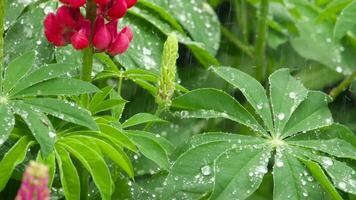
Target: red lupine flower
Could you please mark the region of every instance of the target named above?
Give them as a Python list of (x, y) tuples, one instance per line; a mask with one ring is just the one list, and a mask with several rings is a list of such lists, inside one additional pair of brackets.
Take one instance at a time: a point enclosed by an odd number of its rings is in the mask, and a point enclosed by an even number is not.
[(33, 161), (31, 161), (27, 167), (25, 172), (23, 176), (22, 183), (20, 188), (15, 199), (16, 200), (49, 200), (49, 196), (50, 192), (48, 188), (48, 178), (49, 180), (48, 171), (48, 167), (42, 164), (37, 163)]
[(137, 2), (137, 0), (126, 0), (127, 6), (129, 8), (133, 7)]
[(132, 41), (133, 37), (133, 33), (132, 29), (128, 26), (127, 26), (123, 28), (121, 32), (121, 33), (125, 34), (128, 38), (130, 42)]
[(78, 8), (84, 5), (85, 5), (86, 1), (87, 0), (60, 0), (60, 2), (62, 2), (64, 4), (69, 5), (69, 6), (74, 8)]
[(107, 14), (111, 19), (119, 19), (125, 16), (126, 13), (128, 8), (127, 5), (126, 0), (112, 0), (112, 6), (108, 9)]
[(119, 33), (118, 35), (113, 42), (108, 50), (108, 53), (113, 56), (124, 53), (129, 47), (130, 42), (127, 36), (123, 33)]
[(96, 19), (94, 29), (93, 43), (94, 47), (98, 49), (100, 51), (106, 49), (110, 44), (112, 40), (112, 37), (108, 29), (107, 25), (105, 25), (105, 21), (103, 17), (100, 16)]
[[(83, 17), (78, 8), (73, 8), (66, 6), (62, 6), (58, 9), (56, 14), (50, 13), (46, 18), (44, 22), (45, 31), (45, 35), (49, 42), (57, 46), (64, 46), (71, 42), (75, 41), (74, 47), (81, 50), (84, 45), (85, 38), (90, 38), (90, 22)], [(77, 32), (84, 29), (80, 34)], [(88, 40), (88, 44), (84, 48), (89, 45), (89, 39)]]
[(84, 49), (88, 47), (89, 45), (89, 38), (86, 33), (87, 32), (83, 29), (81, 29), (81, 30), (75, 33), (71, 38), (71, 42), (73, 47), (78, 50)]
[(95, 1), (98, 5), (103, 6), (107, 5), (111, 0), (95, 0)]

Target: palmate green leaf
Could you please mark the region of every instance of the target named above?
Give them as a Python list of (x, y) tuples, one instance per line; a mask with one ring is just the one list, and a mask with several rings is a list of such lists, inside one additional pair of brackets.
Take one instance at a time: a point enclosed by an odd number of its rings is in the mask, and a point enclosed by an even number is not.
[(104, 88), (100, 91), (96, 93), (95, 94), (92, 98), (89, 104), (88, 110), (89, 109), (91, 111), (95, 110), (100, 104), (103, 101), (108, 97), (110, 93), (113, 89), (112, 87), (108, 86)]
[(187, 93), (173, 100), (172, 107), (180, 109), (185, 110), (180, 113), (182, 118), (214, 118), (221, 117), (229, 119), (245, 125), (262, 134), (268, 137), (268, 134), (251, 114), (234, 99), (230, 96), (224, 92), (214, 89), (198, 89)]
[[(208, 195), (213, 191), (214, 185), (214, 181), (216, 178), (214, 164), (224, 152), (235, 149), (241, 149), (245, 147), (254, 147), (258, 148), (260, 144), (264, 143), (266, 141), (259, 138), (229, 134), (216, 133), (214, 134), (208, 134), (196, 137), (191, 145), (187, 145), (192, 147), (179, 156), (172, 167), (170, 173), (164, 183), (165, 186), (162, 195), (162, 199), (169, 199), (174, 197), (177, 199), (199, 199), (204, 196)], [(221, 171), (217, 173), (223, 173), (224, 169), (220, 167)]]
[(356, 182), (356, 171), (345, 163), (329, 157), (318, 154), (314, 152), (308, 151), (302, 148), (294, 147), (292, 149), (295, 154), (299, 155), (304, 156), (308, 158), (310, 160), (312, 160), (319, 163), (324, 169), (329, 176), (335, 187), (341, 190), (355, 195), (356, 193), (355, 180)]
[(19, 57), (18, 57), (10, 62), (6, 68), (5, 72), (3, 89), (5, 93), (9, 92), (18, 82), (20, 80), (30, 71), (34, 63), (35, 57), (35, 52), (31, 51), (31, 52), (26, 53)]
[(5, 155), (2, 159), (0, 163), (0, 178), (1, 176), (0, 183), (0, 191), (1, 191), (5, 188), (6, 184), (11, 176), (12, 173), (14, 169), (18, 164), (22, 163), (26, 156), (27, 150), (33, 143), (30, 138), (29, 136), (22, 136), (16, 143)]
[(59, 145), (56, 145), (56, 151), (55, 149), (57, 163), (58, 163), (60, 178), (62, 187), (63, 187), (65, 197), (69, 200), (75, 200), (80, 199), (80, 183), (79, 176), (77, 172), (76, 168), (71, 159), (70, 155), (65, 149), (65, 148)]
[(339, 40), (346, 35), (347, 31), (349, 31), (353, 29), (356, 25), (355, 19), (356, 15), (356, 2), (353, 2), (348, 5), (348, 6), (344, 8), (337, 19), (334, 29), (334, 37), (337, 42)]
[(320, 166), (316, 163), (312, 161), (302, 159), (302, 161), (308, 168), (310, 172), (313, 176), (321, 185), (335, 200), (341, 200), (343, 199), (334, 187), (325, 174)]
[(328, 107), (328, 103), (331, 101), (330, 97), (325, 94), (321, 92), (313, 91), (309, 91), (307, 98), (302, 102), (292, 115), (284, 128), (282, 136), (286, 137), (290, 136), (299, 132), (312, 130), (330, 125), (333, 123), (332, 115)]
[(114, 142), (134, 152), (138, 151), (137, 150), (136, 145), (130, 140), (128, 136), (121, 131), (114, 127), (107, 124), (99, 123), (98, 124), (98, 125), (102, 134), (109, 136), (112, 140)]
[(235, 87), (237, 87), (244, 95), (248, 101), (255, 110), (257, 114), (259, 114), (269, 131), (273, 131), (273, 123), (271, 113), (270, 104), (266, 94), (266, 92), (262, 85), (255, 79), (249, 75), (233, 68), (227, 67), (216, 67), (212, 68), (215, 73)]
[(79, 160), (88, 171), (92, 177), (94, 182), (98, 189), (103, 200), (109, 200), (111, 199), (113, 183), (111, 178), (109, 169), (101, 155), (96, 151), (80, 142), (79, 140), (65, 138), (58, 142), (58, 144), (65, 148), (71, 154)]
[(293, 199), (297, 200), (304, 199), (321, 199), (322, 195), (322, 191), (320, 186), (314, 179), (307, 170), (307, 168), (296, 158), (292, 155), (285, 152), (281, 153), (277, 153), (275, 159), (275, 163), (273, 168), (274, 188), (274, 199), (276, 200)]
[(49, 64), (31, 72), (31, 73), (22, 78), (17, 84), (18, 85), (14, 85), (12, 90), (9, 91), (10, 95), (14, 95), (18, 93), (17, 92), (21, 91), (38, 83), (52, 79), (66, 74), (76, 69), (79, 66), (72, 64)]
[[(229, 150), (227, 150), (219, 156), (214, 165), (215, 177), (214, 189), (211, 198), (214, 199), (224, 200), (227, 199), (244, 199), (251, 195), (255, 190), (257, 190), (262, 181), (263, 177), (268, 171), (267, 167), (270, 157), (270, 150), (266, 149), (262, 147), (257, 148), (255, 147), (248, 147), (240, 149), (236, 148)], [(240, 192), (245, 191), (247, 192)]]
[(10, 107), (8, 105), (0, 103), (0, 147), (6, 141), (14, 127), (15, 123), (15, 118), (12, 112)]
[(285, 69), (282, 69), (275, 72), (269, 77), (270, 87), (270, 93), (271, 103), (273, 114), (275, 133), (277, 135), (281, 135), (284, 128), (289, 119), (292, 114), (297, 108), (302, 101), (307, 97), (308, 91), (302, 84), (302, 83), (294, 78), (289, 74), (289, 70)]
[(99, 129), (95, 122), (88, 111), (81, 108), (76, 105), (72, 102), (66, 102), (58, 99), (48, 98), (38, 98), (36, 99), (27, 99), (23, 100), (24, 103), (32, 107), (33, 110), (37, 110), (41, 112), (46, 113), (66, 121), (70, 122), (87, 127), (93, 130), (99, 130)]
[(167, 170), (169, 169), (169, 161), (168, 157), (167, 152), (159, 142), (158, 140), (153, 139), (145, 134), (145, 132), (141, 131), (126, 131), (127, 134), (135, 145), (136, 145), (140, 152), (141, 153), (146, 157), (158, 164), (162, 169)]
[(99, 148), (98, 150), (100, 151), (120, 167), (128, 174), (130, 178), (134, 178), (134, 174), (133, 167), (129, 158), (128, 158), (126, 154), (120, 147), (111, 145), (111, 144), (104, 140), (93, 137), (81, 135), (79, 136), (70, 136), (70, 138), (72, 138), (85, 141), (88, 140), (94, 142)]
[(126, 128), (134, 126), (141, 124), (153, 122), (167, 122), (167, 121), (160, 118), (155, 115), (148, 113), (138, 113), (125, 121), (122, 125), (123, 128)]
[(47, 81), (36, 84), (19, 92), (13, 96), (16, 97), (24, 97), (42, 95), (78, 95), (82, 94), (98, 92), (100, 90), (93, 85), (87, 82), (79, 80), (67, 78), (56, 78)]
[(35, 138), (38, 143), (39, 143), (43, 157), (46, 158), (49, 154), (53, 152), (56, 135), (55, 131), (46, 115), (40, 112), (35, 112), (37, 111), (32, 110), (30, 106), (20, 101), (15, 101), (12, 105), (14, 112), (20, 116), (25, 122)]

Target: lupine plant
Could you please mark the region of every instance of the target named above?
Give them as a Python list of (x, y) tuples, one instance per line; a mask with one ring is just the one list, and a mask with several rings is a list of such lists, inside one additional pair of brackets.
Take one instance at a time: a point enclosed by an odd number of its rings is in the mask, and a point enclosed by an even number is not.
[(356, 91), (354, 86), (356, 74), (356, 31), (356, 0), (279, 0), (180, 0), (0, 0), (0, 199), (32, 200), (59, 199), (76, 200), (123, 199), (146, 200), (156, 199), (169, 200), (251, 200), (354, 199), (356, 194), (356, 173), (355, 168), (356, 148)]

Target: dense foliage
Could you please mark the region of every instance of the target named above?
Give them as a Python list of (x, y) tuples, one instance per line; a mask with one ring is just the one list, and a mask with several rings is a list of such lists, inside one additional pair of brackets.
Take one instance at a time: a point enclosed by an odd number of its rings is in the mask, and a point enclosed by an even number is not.
[(356, 1), (348, 0), (149, 0), (0, 0), (0, 199), (32, 199), (25, 196), (43, 194), (41, 198), (48, 199), (48, 184), (51, 199), (105, 199), (161, 199), (165, 200), (204, 199), (235, 200), (290, 199), (354, 199), (356, 195), (356, 140), (355, 136), (356, 126)]

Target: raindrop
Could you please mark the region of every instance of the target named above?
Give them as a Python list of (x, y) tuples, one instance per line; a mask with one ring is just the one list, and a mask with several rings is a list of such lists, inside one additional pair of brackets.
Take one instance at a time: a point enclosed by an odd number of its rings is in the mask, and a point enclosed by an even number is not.
[(290, 91), (289, 96), (291, 99), (295, 99), (296, 97), (296, 93), (295, 92), (291, 92)]
[(50, 138), (54, 138), (56, 135), (57, 134), (51, 131), (48, 133), (48, 134)]
[(285, 118), (285, 114), (283, 113), (279, 113), (277, 117), (278, 117), (279, 120), (283, 120)]
[(340, 189), (345, 189), (346, 187), (346, 183), (342, 182), (340, 182), (339, 181), (338, 186)]
[(279, 167), (283, 167), (284, 165), (283, 161), (279, 160), (276, 161), (276, 166)]
[(201, 168), (201, 173), (205, 176), (207, 176), (211, 174), (211, 170), (212, 171), (210, 166), (208, 165), (206, 165)]
[(329, 158), (328, 157), (324, 157), (322, 160), (323, 164), (327, 166), (332, 166), (333, 165), (333, 161)]

